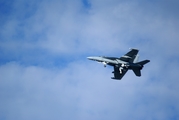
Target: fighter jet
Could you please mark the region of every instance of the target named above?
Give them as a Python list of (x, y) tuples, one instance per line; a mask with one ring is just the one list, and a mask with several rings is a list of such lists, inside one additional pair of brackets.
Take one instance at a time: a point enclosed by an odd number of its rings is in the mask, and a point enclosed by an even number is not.
[(111, 77), (112, 79), (121, 80), (128, 70), (133, 70), (134, 74), (137, 76), (141, 76), (141, 71), (145, 64), (151, 61), (149, 60), (145, 60), (138, 62), (139, 55), (138, 54), (139, 50), (137, 49), (132, 48), (131, 50), (130, 48), (130, 51), (121, 57), (120, 58), (116, 57), (107, 57), (103, 56), (95, 57), (86, 57), (90, 60), (92, 60), (100, 62), (104, 64), (104, 66), (105, 68), (107, 64), (108, 65), (113, 66), (114, 70), (112, 73), (114, 74), (114, 77)]

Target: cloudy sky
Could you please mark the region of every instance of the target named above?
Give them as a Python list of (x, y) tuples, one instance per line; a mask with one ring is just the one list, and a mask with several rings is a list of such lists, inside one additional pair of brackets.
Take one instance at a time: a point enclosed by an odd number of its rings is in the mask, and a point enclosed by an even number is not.
[[(145, 120), (179, 120), (179, 75), (178, 71), (179, 61), (179, 6), (179, 2), (176, 0), (166, 1), (168, 0), (134, 0), (40, 0), (1, 0), (0, 3), (0, 95), (0, 120), (98, 120)], [(139, 48), (140, 60), (148, 59), (152, 61), (144, 66), (141, 77), (136, 77), (130, 70), (121, 81), (111, 80), (113, 68), (108, 65), (105, 69), (102, 64), (87, 60), (86, 57), (103, 55), (108, 56), (117, 56), (119, 57), (128, 52), (129, 48)]]

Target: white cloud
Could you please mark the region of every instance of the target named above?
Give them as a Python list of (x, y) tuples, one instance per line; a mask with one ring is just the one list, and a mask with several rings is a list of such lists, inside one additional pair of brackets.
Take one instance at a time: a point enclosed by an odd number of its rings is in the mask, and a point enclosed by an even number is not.
[[(116, 81), (108, 78), (113, 75), (109, 72), (113, 69), (108, 67), (105, 70), (102, 65), (89, 62), (76, 61), (76, 62), (69, 64), (67, 67), (60, 70), (55, 68), (49, 69), (32, 66), (25, 67), (20, 65), (17, 63), (11, 63), (1, 66), (0, 70), (1, 82), (1, 111), (7, 111), (5, 115), (7, 114), (7, 119), (14, 117), (18, 119), (48, 119), (52, 118), (65, 119), (111, 119), (109, 118), (118, 119), (158, 119), (168, 119), (177, 114), (178, 108), (178, 98), (177, 93), (178, 89), (177, 85), (177, 81), (169, 80), (157, 80), (158, 78), (162, 79), (161, 75), (154, 76), (151, 73), (149, 64), (143, 71), (143, 77), (137, 78), (130, 70), (121, 81)], [(156, 78), (149, 78), (152, 76)], [(168, 76), (172, 76), (169, 73)], [(129, 112), (131, 116), (128, 116)]]

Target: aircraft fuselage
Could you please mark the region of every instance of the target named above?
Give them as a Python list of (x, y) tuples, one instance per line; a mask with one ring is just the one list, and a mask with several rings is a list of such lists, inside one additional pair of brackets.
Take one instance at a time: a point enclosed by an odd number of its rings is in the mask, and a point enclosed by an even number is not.
[(133, 72), (134, 72), (136, 76), (141, 76), (141, 70), (146, 63), (150, 62), (150, 60), (145, 60), (138, 62), (138, 57), (139, 57), (137, 53), (138, 53), (138, 49), (131, 49), (130, 51), (123, 56), (119, 58), (115, 57), (107, 57), (103, 56), (95, 57), (97, 56), (91, 57), (86, 57), (90, 60), (92, 60), (100, 62), (104, 64), (104, 66), (105, 68), (107, 64), (108, 65), (113, 66), (114, 70), (112, 73), (114, 73), (114, 77), (111, 78), (114, 79), (118, 79), (118, 80), (122, 79), (122, 78), (129, 69), (133, 70)]

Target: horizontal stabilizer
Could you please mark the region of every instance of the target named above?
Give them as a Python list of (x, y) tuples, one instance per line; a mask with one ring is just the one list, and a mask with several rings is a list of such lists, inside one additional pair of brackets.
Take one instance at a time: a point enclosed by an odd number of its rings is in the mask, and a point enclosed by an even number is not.
[(148, 63), (149, 62), (151, 61), (149, 60), (146, 60), (138, 62), (135, 64), (139, 64), (143, 66), (144, 65)]

